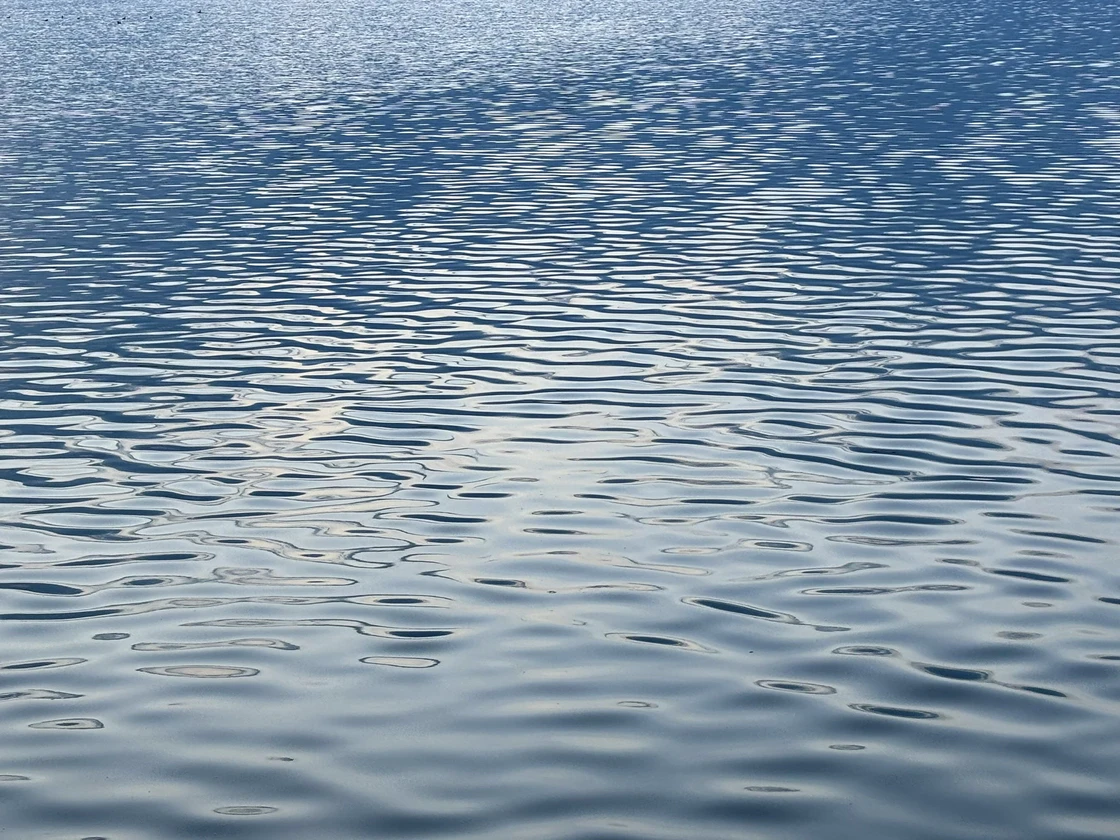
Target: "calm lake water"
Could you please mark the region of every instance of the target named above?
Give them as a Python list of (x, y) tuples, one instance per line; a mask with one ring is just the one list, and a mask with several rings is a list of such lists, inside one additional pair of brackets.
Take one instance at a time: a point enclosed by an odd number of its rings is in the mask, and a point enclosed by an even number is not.
[(487, 840), (1102, 840), (1120, 835), (1120, 8), (1102, 0), (166, 0), (4, 0), (0, 23), (0, 833), (21, 840), (480, 838)]

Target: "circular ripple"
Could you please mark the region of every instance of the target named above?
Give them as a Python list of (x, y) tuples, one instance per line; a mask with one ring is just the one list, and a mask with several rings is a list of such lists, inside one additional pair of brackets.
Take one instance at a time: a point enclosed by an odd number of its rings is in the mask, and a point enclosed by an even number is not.
[(156, 675), (164, 676), (209, 679), (221, 679), (257, 676), (261, 672), (254, 668), (210, 665), (191, 665), (185, 666), (151, 667), (136, 669), (141, 672)]
[(856, 645), (851, 646), (844, 646), (833, 649), (833, 653), (842, 655), (859, 656), (869, 656), (880, 657), (893, 656), (898, 653), (890, 648), (878, 646)]
[(859, 711), (880, 715), (899, 718), (918, 720), (929, 720), (942, 718), (943, 716), (932, 711), (872, 704), (851, 704), (850, 708)]
[(363, 658), (358, 661), (369, 664), (411, 669), (424, 669), (433, 667), (439, 664), (439, 660), (430, 658), (414, 657), (371, 656)]
[(80, 658), (56, 658), (54, 659), (36, 660), (0, 665), (0, 671), (6, 670), (15, 671), (37, 670), (59, 668), (85, 663), (88, 660)]
[(755, 684), (763, 688), (775, 690), (809, 694), (827, 695), (836, 693), (836, 689), (828, 685), (804, 682), (773, 680), (758, 680)]
[(659, 635), (643, 634), (608, 633), (606, 637), (650, 646), (672, 648), (702, 653), (716, 653), (713, 649), (689, 640)]
[(103, 729), (104, 725), (101, 721), (90, 718), (73, 718), (69, 719), (61, 719), (49, 720), (31, 724), (30, 723), (29, 728), (47, 730), (88, 730)]
[(214, 809), (214, 813), (232, 816), (257, 816), (275, 813), (280, 809), (270, 806), (226, 806)]

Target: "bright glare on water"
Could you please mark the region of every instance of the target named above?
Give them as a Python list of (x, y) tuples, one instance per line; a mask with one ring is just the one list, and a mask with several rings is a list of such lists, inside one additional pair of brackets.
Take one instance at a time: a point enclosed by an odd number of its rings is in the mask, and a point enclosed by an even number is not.
[(20, 840), (436, 840), (1108, 840), (1120, 829), (1120, 10), (1105, 0), (5, 0), (0, 7), (0, 835)]

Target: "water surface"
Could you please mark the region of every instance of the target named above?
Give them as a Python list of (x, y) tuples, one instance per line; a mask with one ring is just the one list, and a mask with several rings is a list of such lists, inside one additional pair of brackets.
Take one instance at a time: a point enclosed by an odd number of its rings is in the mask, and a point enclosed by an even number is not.
[(1117, 8), (1097, 0), (530, 2), (511, 0), (235, 0), (88, 2), (9, 0), (0, 11), (0, 826), (24, 840), (187, 838), (368, 838), (1067, 840), (1114, 839), (1120, 820), (1120, 570), (1120, 86)]

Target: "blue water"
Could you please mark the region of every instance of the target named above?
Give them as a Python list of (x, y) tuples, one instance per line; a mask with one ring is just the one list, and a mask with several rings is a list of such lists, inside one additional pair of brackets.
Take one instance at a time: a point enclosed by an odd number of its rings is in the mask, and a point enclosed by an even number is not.
[(0, 27), (0, 835), (27, 840), (482, 838), (489, 840), (1101, 840), (1120, 836), (1120, 9), (1103, 0), (387, 0), (4, 0)]

